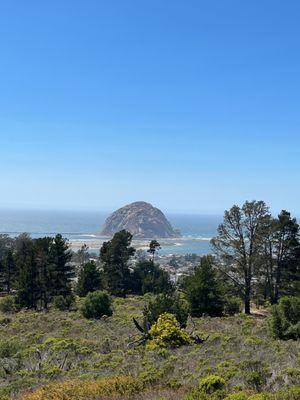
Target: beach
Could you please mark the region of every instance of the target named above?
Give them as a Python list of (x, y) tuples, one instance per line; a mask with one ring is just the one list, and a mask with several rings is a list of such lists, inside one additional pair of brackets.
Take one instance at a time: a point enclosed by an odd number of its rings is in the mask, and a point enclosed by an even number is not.
[[(178, 238), (165, 238), (157, 239), (161, 245), (161, 249), (159, 250), (159, 254), (163, 255), (170, 254), (184, 254), (191, 253), (202, 254), (206, 254), (209, 252), (210, 242), (210, 238), (192, 237), (180, 237)], [(90, 252), (94, 252), (98, 253), (103, 243), (104, 242), (112, 239), (108, 237), (91, 237), (89, 236), (85, 238), (81, 236), (79, 239), (70, 238), (69, 241), (70, 246), (73, 251), (77, 251), (84, 245), (88, 246)], [(151, 239), (133, 239), (132, 246), (137, 250), (147, 250), (149, 246)]]

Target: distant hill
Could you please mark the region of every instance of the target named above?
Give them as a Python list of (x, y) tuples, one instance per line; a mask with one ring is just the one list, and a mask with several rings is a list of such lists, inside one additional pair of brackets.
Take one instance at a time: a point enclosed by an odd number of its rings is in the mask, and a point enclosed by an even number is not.
[(163, 213), (159, 209), (144, 201), (138, 201), (125, 206), (117, 210), (107, 218), (104, 227), (102, 231), (102, 235), (111, 236), (120, 230), (125, 229), (131, 233), (135, 238), (171, 238), (180, 236), (180, 233), (174, 229)]

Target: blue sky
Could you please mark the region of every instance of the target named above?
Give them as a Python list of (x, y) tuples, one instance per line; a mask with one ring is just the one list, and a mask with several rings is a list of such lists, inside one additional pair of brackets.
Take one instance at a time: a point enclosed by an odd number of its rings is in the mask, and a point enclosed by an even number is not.
[(267, 0), (242, 1), (160, 0), (126, 0), (102, 1), (98, 0), (28, 1), (1, 0), (0, 5), (0, 156), (1, 186), (0, 207), (111, 210), (131, 201), (146, 200), (169, 212), (221, 213), (224, 209), (248, 199), (264, 199), (275, 213), (283, 207), (300, 215), (300, 187), (299, 183), (300, 157), (300, 1)]

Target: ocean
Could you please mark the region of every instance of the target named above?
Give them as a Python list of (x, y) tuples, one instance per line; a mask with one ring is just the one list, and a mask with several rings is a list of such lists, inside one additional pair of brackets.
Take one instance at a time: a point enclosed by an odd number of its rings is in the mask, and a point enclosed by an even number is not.
[[(109, 213), (105, 212), (75, 211), (13, 210), (9, 209), (0, 211), (0, 233), (4, 233), (14, 236), (24, 232), (28, 233), (34, 238), (45, 236), (51, 236), (60, 233), (70, 241), (74, 250), (80, 247), (83, 241), (89, 246), (91, 252), (99, 252), (99, 242), (104, 239), (100, 235), (101, 228)], [(164, 239), (160, 240), (162, 247), (159, 254), (181, 254), (194, 253), (203, 255), (210, 252), (210, 239), (216, 235), (217, 228), (223, 217), (215, 215), (202, 215), (166, 214), (166, 216), (174, 227), (181, 231), (182, 237), (174, 239)]]

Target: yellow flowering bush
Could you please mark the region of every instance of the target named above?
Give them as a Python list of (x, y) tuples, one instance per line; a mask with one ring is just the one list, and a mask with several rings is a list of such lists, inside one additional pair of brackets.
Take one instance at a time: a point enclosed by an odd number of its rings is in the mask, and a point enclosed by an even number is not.
[(199, 383), (199, 387), (201, 391), (207, 394), (210, 394), (218, 390), (223, 389), (224, 389), (225, 385), (225, 380), (221, 377), (217, 375), (208, 375), (208, 376), (201, 379)]
[(189, 335), (185, 330), (181, 328), (179, 323), (174, 315), (169, 313), (165, 313), (160, 316), (155, 324), (153, 324), (149, 332), (151, 338), (146, 347), (151, 350), (157, 348), (178, 347), (184, 345), (191, 344), (192, 341)]

